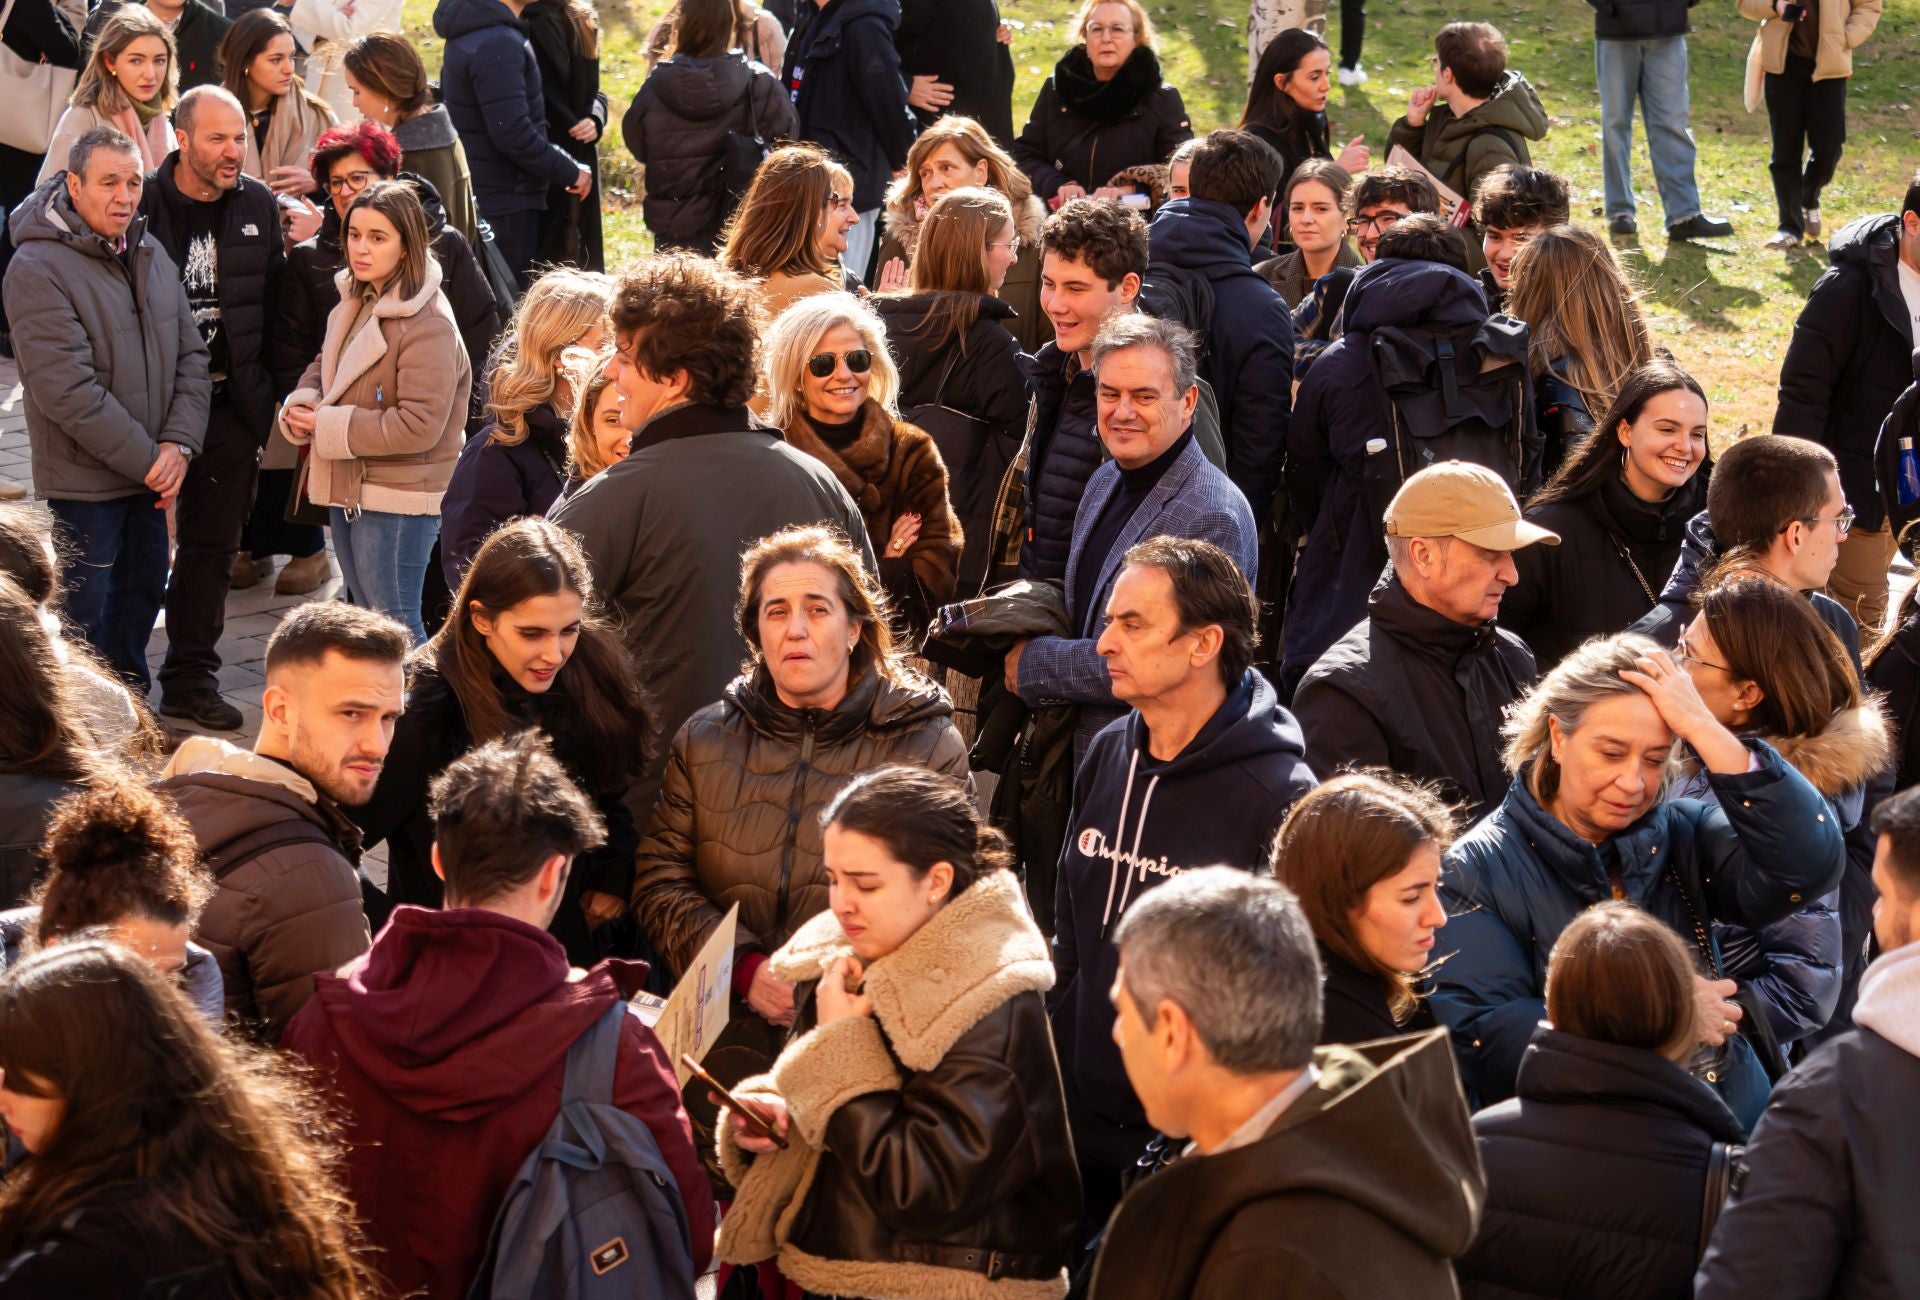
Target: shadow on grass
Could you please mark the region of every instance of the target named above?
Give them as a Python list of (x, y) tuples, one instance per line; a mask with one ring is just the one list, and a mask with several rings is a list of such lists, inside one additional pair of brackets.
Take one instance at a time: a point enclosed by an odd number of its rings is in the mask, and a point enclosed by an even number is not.
[(1766, 296), (1751, 287), (1723, 282), (1715, 271), (1732, 267), (1736, 261), (1754, 257), (1752, 249), (1735, 247), (1726, 248), (1681, 241), (1663, 243), (1657, 235), (1640, 247), (1623, 251), (1622, 260), (1632, 269), (1647, 299), (1683, 315), (1696, 324), (1732, 329), (1735, 324), (1730, 314), (1738, 310), (1755, 308), (1766, 303)]

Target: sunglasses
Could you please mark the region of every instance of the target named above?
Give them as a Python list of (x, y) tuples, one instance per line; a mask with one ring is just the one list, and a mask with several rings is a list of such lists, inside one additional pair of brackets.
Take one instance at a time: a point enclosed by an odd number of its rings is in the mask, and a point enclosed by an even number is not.
[(815, 378), (824, 379), (834, 374), (839, 361), (843, 358), (849, 371), (856, 375), (868, 373), (872, 367), (872, 356), (869, 350), (862, 348), (837, 355), (828, 351), (812, 356), (807, 363), (808, 372)]

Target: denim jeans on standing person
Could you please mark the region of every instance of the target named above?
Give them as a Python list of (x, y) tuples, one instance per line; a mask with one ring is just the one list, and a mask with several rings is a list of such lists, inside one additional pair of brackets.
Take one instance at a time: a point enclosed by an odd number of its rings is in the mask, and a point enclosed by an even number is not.
[(1814, 60), (1789, 55), (1781, 74), (1765, 74), (1764, 93), (1772, 137), (1770, 169), (1779, 211), (1779, 230), (1805, 238), (1804, 211), (1818, 209), (1822, 189), (1834, 176), (1846, 136), (1846, 101), (1849, 78), (1839, 77), (1814, 81)]
[(334, 550), (352, 603), (390, 616), (409, 628), (417, 644), (425, 640), (421, 603), (423, 577), (441, 524), (438, 515), (406, 515), (366, 510), (350, 518), (346, 510), (336, 507), (330, 510)]
[(59, 526), (68, 559), (65, 570), (66, 614), (84, 637), (142, 697), (150, 687), (146, 649), (165, 596), (169, 559), (166, 515), (155, 492), (144, 491), (104, 501), (53, 499), (46, 504)]
[(1701, 214), (1702, 208), (1695, 177), (1696, 147), (1689, 130), (1690, 104), (1686, 37), (1675, 36), (1648, 40), (1596, 40), (1596, 66), (1602, 111), (1605, 212), (1608, 219), (1636, 214), (1631, 167), (1636, 102), (1642, 107), (1652, 168), (1668, 228)]

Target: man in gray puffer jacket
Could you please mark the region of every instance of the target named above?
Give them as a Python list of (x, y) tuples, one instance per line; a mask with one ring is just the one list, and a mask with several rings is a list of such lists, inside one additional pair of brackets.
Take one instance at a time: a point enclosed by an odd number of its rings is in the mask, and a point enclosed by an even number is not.
[(208, 356), (178, 271), (137, 215), (144, 165), (131, 139), (105, 126), (83, 134), (70, 151), (67, 169), (40, 186), (10, 217), (10, 233), (17, 252), (5, 275), (4, 293), (23, 385), (35, 489), (59, 521), (74, 551), (66, 608), (92, 645), (142, 694), (149, 686), (145, 649), (163, 598), (169, 568), (165, 504), (180, 491), (189, 459), (203, 446), (210, 403)]

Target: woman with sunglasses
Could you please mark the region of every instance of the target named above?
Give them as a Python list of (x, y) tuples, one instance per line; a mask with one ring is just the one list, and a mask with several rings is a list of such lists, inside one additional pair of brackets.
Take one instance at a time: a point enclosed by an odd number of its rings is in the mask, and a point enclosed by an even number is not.
[(955, 593), (963, 533), (949, 505), (947, 469), (930, 434), (898, 418), (899, 373), (888, 351), (883, 320), (851, 294), (820, 294), (790, 306), (772, 325), (766, 339), (763, 381), (770, 421), (791, 445), (825, 463), (851, 494), (879, 551), (879, 574), (903, 628), (920, 629)]
[(1008, 198), (990, 189), (969, 187), (949, 191), (937, 200), (920, 224), (906, 292), (877, 295), (871, 304), (885, 324), (888, 345), (900, 374), (899, 406), (933, 437), (948, 471), (951, 504), (965, 534), (958, 580), (963, 591), (975, 591), (987, 577), (993, 520), (1001, 483), (1020, 446), (1032, 393), (1015, 340), (1004, 326), (1013, 309), (998, 295), (1022, 245)]
[[(371, 183), (399, 178), (412, 184), (427, 218), (431, 254), (442, 271), (442, 290), (454, 314), (473, 375), (484, 375), (489, 351), (501, 324), (494, 295), (470, 245), (448, 222), (440, 194), (420, 176), (401, 172), (402, 152), (392, 130), (365, 119), (348, 126), (332, 127), (319, 137), (310, 168), (328, 198), (319, 232), (290, 251), (278, 298), (278, 319), (268, 336), (268, 355), (279, 394), (289, 393), (324, 345), (327, 317), (340, 300), (336, 278), (345, 261), (341, 238), (345, 214), (355, 197)], [(275, 554), (293, 556), (275, 584), (276, 594), (304, 594), (325, 583), (328, 573), (322, 530), (317, 524), (288, 522), (285, 517), (298, 458), (291, 445), (276, 431), (263, 454), (261, 478), (243, 549), (234, 562), (233, 587), (246, 589), (270, 575)]]

